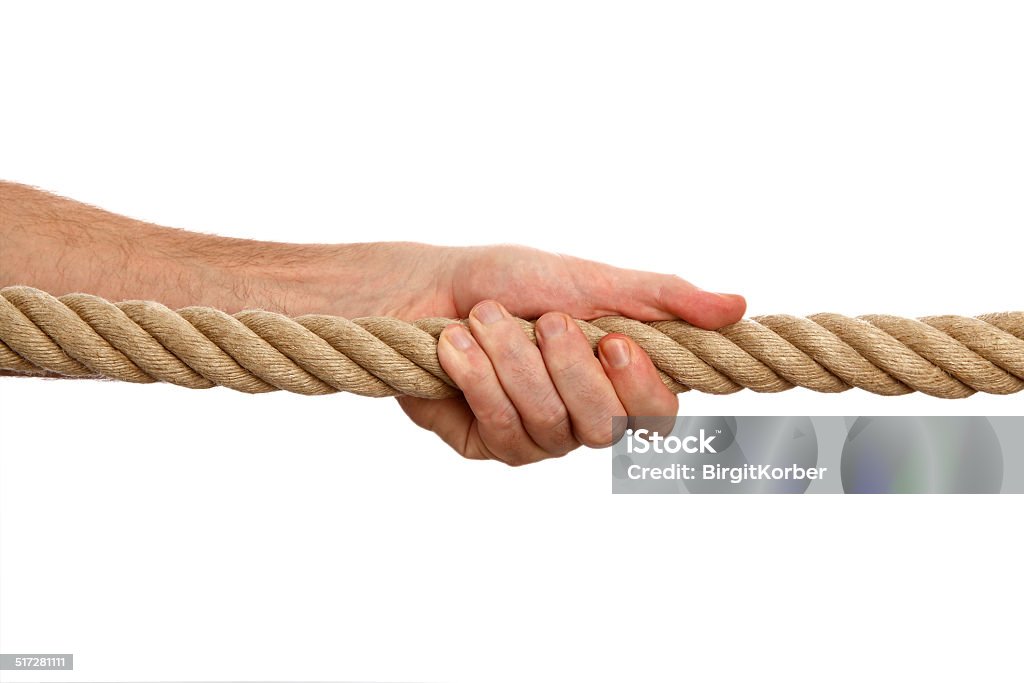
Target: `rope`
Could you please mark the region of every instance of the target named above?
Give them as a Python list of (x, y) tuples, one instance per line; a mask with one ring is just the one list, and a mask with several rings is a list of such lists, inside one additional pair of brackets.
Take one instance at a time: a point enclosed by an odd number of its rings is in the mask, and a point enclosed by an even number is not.
[[(260, 310), (246, 310), (233, 315), (207, 307), (188, 307), (175, 311), (154, 301), (109, 302), (97, 296), (75, 293), (57, 298), (28, 286), (0, 288), (0, 369), (18, 374), (102, 378), (142, 383), (161, 381), (196, 389), (218, 385), (249, 393), (283, 390), (312, 396), (340, 391), (376, 397), (404, 394), (428, 398), (458, 396), (457, 389), (440, 366), (436, 355), (437, 336), (452, 319), (429, 318), (410, 323), (391, 318), (371, 317), (351, 320), (325, 315), (288, 316)], [(941, 316), (912, 319), (877, 314), (854, 318), (828, 313), (809, 316), (769, 315), (744, 320), (712, 332), (679, 321), (643, 322), (612, 316), (577, 323), (593, 346), (606, 333), (619, 332), (632, 338), (651, 356), (665, 384), (676, 393), (691, 389), (724, 395), (746, 388), (759, 392), (776, 392), (799, 386), (821, 392), (842, 392), (854, 386), (881, 395), (899, 395), (917, 391), (942, 398), (962, 398), (977, 392), (1009, 394), (1024, 390), (1024, 311), (968, 317)], [(525, 332), (534, 341), (532, 322), (520, 321)]]

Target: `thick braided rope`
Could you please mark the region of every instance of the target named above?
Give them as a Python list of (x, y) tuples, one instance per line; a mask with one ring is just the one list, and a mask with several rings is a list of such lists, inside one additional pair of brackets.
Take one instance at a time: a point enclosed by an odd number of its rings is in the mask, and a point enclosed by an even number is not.
[[(110, 302), (89, 294), (70, 294), (57, 298), (29, 286), (0, 288), (0, 369), (20, 374), (99, 377), (142, 383), (161, 381), (191, 388), (222, 386), (249, 393), (283, 390), (311, 395), (342, 391), (377, 397), (404, 394), (428, 398), (448, 398), (459, 393), (437, 361), (437, 336), (452, 320), (434, 317), (410, 323), (381, 316), (351, 320), (333, 316), (305, 315), (294, 318), (254, 309), (232, 315), (207, 307), (188, 307), (175, 311), (153, 301)], [(677, 393), (691, 389), (717, 394), (733, 393), (745, 387), (760, 392), (776, 392), (799, 386), (822, 392), (841, 392), (854, 386), (881, 395), (898, 395), (918, 391), (942, 398), (961, 398), (976, 393), (1010, 394), (1024, 390), (1024, 311), (970, 317), (944, 316), (911, 319), (876, 314), (855, 318), (825, 313), (804, 318), (785, 315), (759, 316), (710, 332), (679, 321), (644, 323), (614, 315), (578, 324), (592, 344), (609, 332), (628, 334), (650, 355), (667, 386)], [(532, 322), (520, 321), (529, 338), (534, 339)]]

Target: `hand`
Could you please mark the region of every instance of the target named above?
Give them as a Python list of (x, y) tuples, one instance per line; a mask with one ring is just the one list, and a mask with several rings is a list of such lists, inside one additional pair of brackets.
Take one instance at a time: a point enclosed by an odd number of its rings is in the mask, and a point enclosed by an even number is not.
[[(599, 446), (610, 442), (612, 415), (675, 415), (678, 401), (662, 384), (642, 349), (618, 334), (602, 339), (597, 359), (568, 315), (585, 319), (616, 313), (642, 320), (681, 318), (701, 327), (716, 328), (739, 320), (746, 305), (741, 297), (704, 292), (677, 277), (632, 271), (521, 247), (446, 248), (413, 243), (372, 243), (321, 245), (257, 242), (174, 230), (134, 220), (24, 186), (0, 181), (0, 284), (29, 284), (56, 295), (83, 290), (115, 301), (152, 298), (172, 308), (203, 304), (231, 312), (255, 307), (295, 316), (323, 312), (348, 317), (390, 315), (410, 320), (429, 316), (470, 317), (469, 331), (454, 325), (442, 333), (437, 349), (442, 366), (463, 391), (463, 397), (440, 402), (401, 398), (401, 405), (417, 424), (434, 431), (467, 458), (494, 458), (513, 465), (564, 454), (580, 444)], [(508, 314), (529, 318), (538, 317), (538, 346), (532, 345)]]
[[(488, 247), (461, 251), (439, 282), (437, 300), (416, 305), (430, 307), (407, 316), (440, 315), (468, 318), (468, 329), (460, 324), (448, 326), (439, 338), (438, 357), (443, 368), (463, 392), (463, 397), (441, 400), (400, 397), (399, 404), (417, 425), (433, 431), (463, 456), (474, 459), (496, 459), (511, 465), (520, 465), (566, 454), (580, 445), (603, 447), (611, 444), (613, 415), (675, 416), (679, 399), (664, 386), (647, 354), (629, 338), (614, 333), (601, 339), (596, 357), (582, 332), (569, 316), (586, 319), (615, 314), (646, 320), (680, 318), (710, 330), (739, 320), (746, 306), (742, 297), (705, 292), (677, 277), (619, 269), (594, 262), (517, 247)], [(513, 317), (539, 317), (536, 326), (537, 345), (532, 344)]]

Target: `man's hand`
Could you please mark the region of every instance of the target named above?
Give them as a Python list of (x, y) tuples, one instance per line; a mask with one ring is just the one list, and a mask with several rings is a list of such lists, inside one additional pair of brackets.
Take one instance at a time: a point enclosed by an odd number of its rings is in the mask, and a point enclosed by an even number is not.
[[(613, 415), (675, 416), (678, 409), (678, 398), (663, 385), (650, 359), (629, 337), (609, 334), (599, 342), (597, 358), (571, 316), (587, 319), (616, 313), (643, 320), (680, 318), (710, 330), (739, 320), (746, 306), (742, 297), (705, 292), (677, 277), (619, 269), (606, 265), (515, 246), (467, 248), (448, 260), (448, 273), (434, 302), (417, 314), (468, 317), (468, 328), (451, 324), (439, 338), (438, 355), (443, 368), (463, 391), (463, 397), (438, 401), (401, 396), (399, 403), (416, 424), (433, 431), (466, 458), (499, 460), (515, 466), (565, 454), (581, 445), (601, 447), (611, 444)], [(533, 344), (511, 316), (530, 318), (540, 315), (536, 325), (537, 345)]]
[[(628, 338), (610, 334), (601, 341), (597, 358), (570, 316), (587, 319), (616, 313), (641, 320), (680, 318), (704, 328), (716, 328), (739, 320), (746, 305), (741, 297), (705, 292), (674, 276), (633, 271), (517, 246), (450, 248), (411, 243), (295, 244), (242, 240), (187, 232), (138, 221), (25, 186), (0, 181), (0, 285), (28, 284), (58, 295), (82, 290), (111, 300), (152, 299), (171, 307), (206, 305), (232, 312), (255, 307), (287, 314), (322, 313), (347, 317), (394, 316), (409, 320), (426, 317), (470, 318), (468, 329), (452, 325), (440, 337), (437, 354), (443, 367), (463, 391), (464, 398), (436, 401), (402, 398), (399, 403), (417, 424), (434, 431), (464, 456), (521, 464), (563, 454), (582, 444), (597, 446), (610, 442), (612, 415), (676, 415), (677, 399), (662, 384), (646, 354)], [(539, 319), (535, 346), (509, 315)]]

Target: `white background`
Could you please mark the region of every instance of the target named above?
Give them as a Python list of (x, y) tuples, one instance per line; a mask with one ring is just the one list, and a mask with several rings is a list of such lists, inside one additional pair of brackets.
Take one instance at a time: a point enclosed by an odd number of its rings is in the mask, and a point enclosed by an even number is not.
[[(750, 313), (976, 313), (1021, 308), (1021, 228), (1024, 223), (1024, 18), (1018, 3), (887, 2), (844, 3), (532, 4), (373, 3), (336, 5), (11, 3), (0, 8), (0, 175), (149, 221), (239, 237), (315, 242), (407, 239), (450, 244), (517, 242), (639, 268), (677, 273), (703, 286), (746, 294)], [(3, 677), (7, 680), (290, 679), (504, 681), (727, 679), (912, 678), (1020, 679), (1021, 497), (612, 497), (608, 452), (590, 451), (520, 469), (462, 460), (406, 420), (393, 400), (265, 395), (93, 382), (0, 379), (0, 649), (5, 652), (74, 652), (76, 671)], [(684, 396), (681, 410), (693, 414), (1021, 414), (1022, 398), (980, 396), (952, 403), (926, 397), (825, 396), (797, 390), (778, 395)]]

